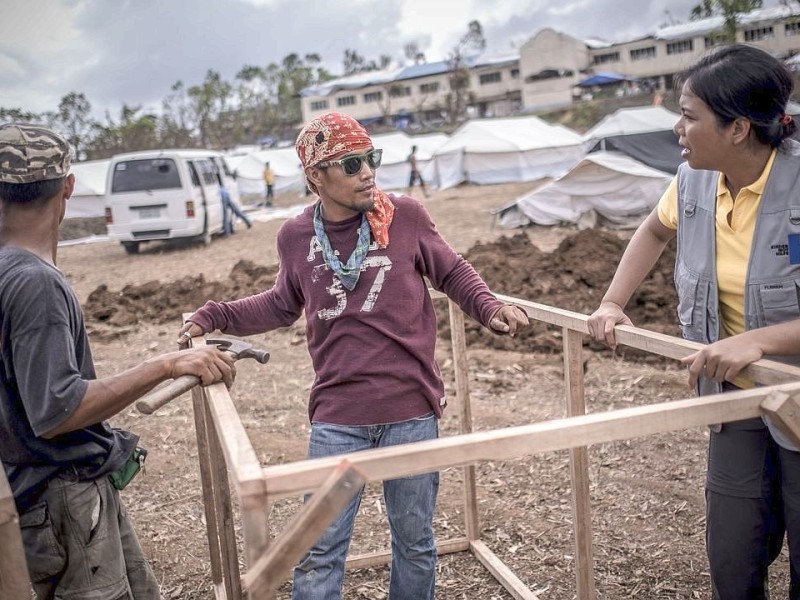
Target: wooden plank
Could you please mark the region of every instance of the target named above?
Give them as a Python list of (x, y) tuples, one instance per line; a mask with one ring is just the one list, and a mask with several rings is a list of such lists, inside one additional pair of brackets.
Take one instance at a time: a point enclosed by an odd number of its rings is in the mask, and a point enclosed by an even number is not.
[(485, 543), (479, 540), (471, 541), (470, 549), (479, 561), (512, 596), (516, 600), (539, 600), (539, 595), (534, 593), (507, 567), (503, 561), (492, 552)]
[(762, 402), (761, 407), (764, 412), (772, 418), (773, 423), (777, 425), (789, 438), (794, 443), (796, 447), (800, 447), (800, 405), (798, 401), (800, 394), (795, 394), (791, 395), (781, 392), (775, 392), (771, 394)]
[[(455, 302), (448, 300), (456, 390), (460, 428), (460, 433), (464, 434), (472, 432), (471, 402), (469, 392), (469, 369), (467, 355), (464, 314)], [(465, 529), (468, 539), (475, 540), (480, 538), (480, 528), (477, 501), (477, 486), (475, 469), (474, 465), (466, 465), (463, 469), (464, 483)]]
[[(369, 450), (347, 455), (348, 459), (364, 473), (368, 481), (378, 481), (423, 473), (485, 460), (500, 460), (612, 441), (637, 437), (711, 424), (752, 418), (761, 414), (760, 402), (773, 391), (797, 392), (800, 388), (800, 382), (765, 388), (756, 388), (712, 396), (675, 401), (549, 421), (492, 431), (470, 433), (399, 446)], [(262, 469), (271, 498), (314, 491), (343, 458), (339, 456), (269, 466)]]
[(207, 536), (211, 566), (212, 582), (217, 585), (222, 582), (224, 578), (221, 557), (220, 539), (221, 539), (220, 523), (216, 515), (211, 470), (211, 451), (209, 447), (208, 430), (204, 405), (204, 395), (200, 387), (196, 387), (191, 391), (198, 452), (198, 458), (203, 498), (203, 505), (206, 521)]
[[(238, 551), (235, 535), (233, 513), (228, 475), (225, 459), (217, 433), (214, 428), (207, 428), (210, 453), (210, 468), (212, 483), (214, 510), (218, 525), (222, 570), (224, 574), (224, 583), (229, 600), (239, 600), (243, 597), (239, 570)], [(205, 399), (204, 404), (209, 409), (206, 413), (206, 421), (211, 414), (209, 401)]]
[(19, 526), (19, 520), (14, 499), (3, 468), (0, 466), (0, 598), (7, 599), (24, 599), (32, 597), (31, 588), (24, 549)]
[[(592, 526), (588, 450), (586, 446), (570, 449), (571, 492), (573, 520), (573, 531), (576, 556), (576, 586), (578, 598), (582, 600), (594, 600), (596, 596), (594, 577)], [(564, 346), (563, 350), (565, 370), (565, 399), (567, 416), (584, 415), (586, 411), (582, 347), (583, 333), (564, 328), (563, 333)]]
[[(702, 344), (630, 326), (619, 325), (614, 329), (618, 343), (670, 358), (680, 359), (702, 348)], [(551, 324), (588, 334), (588, 316), (581, 314), (503, 295), (496, 295), (500, 300), (515, 304), (525, 309), (529, 317)], [(748, 366), (742, 371), (742, 375), (760, 384), (771, 385), (800, 380), (800, 367), (795, 367), (774, 361), (762, 359)]]
[(363, 476), (347, 460), (343, 460), (304, 506), (267, 551), (245, 575), (243, 583), (251, 598), (264, 599), (270, 597), (283, 581), (286, 571), (299, 561), (360, 491), (365, 483)]
[[(346, 570), (354, 570), (368, 568), (389, 564), (392, 557), (391, 550), (355, 555), (348, 558), (346, 562)], [(447, 554), (466, 551), (470, 548), (470, 541), (465, 537), (437, 542), (436, 547), (437, 551), (437, 555), (441, 556)]]

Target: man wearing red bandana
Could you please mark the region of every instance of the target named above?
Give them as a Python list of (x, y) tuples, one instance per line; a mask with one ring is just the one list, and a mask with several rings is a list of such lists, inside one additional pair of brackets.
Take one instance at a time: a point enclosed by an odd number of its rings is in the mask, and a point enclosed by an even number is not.
[[(362, 126), (351, 117), (330, 112), (307, 123), (295, 143), (309, 187), (320, 199), (280, 228), (277, 241), (281, 266), (273, 289), (232, 302), (210, 302), (194, 313), (179, 333), (203, 334), (218, 329), (234, 335), (252, 335), (291, 325), (305, 311), (308, 347), (316, 375), (308, 404), (312, 429), (307, 457), (312, 458), (438, 438), (438, 421), (446, 405), (444, 386), (435, 358), (436, 318), (427, 283), (451, 297), (469, 315), (498, 334), (513, 336), (529, 322), (523, 310), (498, 301), (473, 268), (442, 239), (424, 207), (411, 197), (386, 194), (375, 185), (375, 174), (382, 156)], [(437, 472), (384, 482), (384, 497), (392, 538), (392, 555), (389, 600), (429, 600), (434, 598), (436, 553), (432, 523), (439, 481)], [(293, 600), (332, 600), (341, 598), (345, 559), (360, 499), (358, 495), (294, 570)]]

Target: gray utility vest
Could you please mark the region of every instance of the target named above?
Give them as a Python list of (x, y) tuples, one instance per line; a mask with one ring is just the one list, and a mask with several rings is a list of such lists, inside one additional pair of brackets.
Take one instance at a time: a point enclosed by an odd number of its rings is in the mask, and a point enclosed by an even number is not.
[[(800, 303), (798, 293), (800, 286), (800, 144), (790, 140), (778, 151), (761, 200), (754, 233), (745, 283), (744, 312), (745, 328), (749, 330), (800, 318)], [(707, 243), (716, 239), (715, 220), (718, 172), (693, 170), (685, 163), (678, 169), (678, 210), (677, 253), (674, 276), (679, 301), (678, 314), (681, 331), (685, 339), (707, 344), (719, 340), (721, 323), (716, 272), (716, 243)], [(701, 376), (697, 391), (702, 395), (722, 392), (721, 384)], [(781, 446), (796, 450), (786, 436), (767, 420), (773, 436)], [(784, 363), (800, 365), (800, 356), (768, 356)]]

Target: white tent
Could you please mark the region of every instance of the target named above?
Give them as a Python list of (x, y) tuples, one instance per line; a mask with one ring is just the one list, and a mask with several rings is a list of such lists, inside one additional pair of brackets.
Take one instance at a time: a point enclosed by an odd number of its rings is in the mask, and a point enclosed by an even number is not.
[(106, 182), (109, 159), (72, 163), (70, 172), (75, 175), (75, 189), (72, 196), (67, 202), (65, 218), (90, 217), (104, 217), (104, 199), (106, 191)]
[(583, 156), (580, 135), (566, 127), (548, 124), (534, 115), (529, 117), (470, 120), (462, 126), (441, 146), (434, 152), (434, 159), (439, 186), (443, 188), (451, 187), (465, 181), (481, 184), (490, 184), (521, 181), (531, 181), (544, 177), (554, 177), (563, 173)]
[(605, 117), (583, 136), (583, 147), (586, 152), (601, 151), (619, 151), (657, 170), (675, 173), (679, 164), (683, 161), (677, 135), (672, 130), (680, 116), (658, 105), (620, 109)]
[(255, 194), (263, 196), (265, 191), (263, 176), (265, 163), (269, 162), (276, 180), (272, 189), (276, 192), (292, 189), (303, 190), (303, 175), (300, 161), (294, 148), (269, 149), (251, 153), (245, 156), (225, 156), (231, 170), (235, 172), (239, 191), (242, 196)]
[(438, 187), (433, 166), (431, 161), (434, 151), (448, 139), (447, 135), (439, 133), (412, 137), (402, 132), (393, 132), (386, 134), (378, 134), (372, 136), (374, 147), (383, 149), (382, 166), (377, 170), (376, 181), (378, 186), (385, 190), (405, 190), (408, 186), (410, 174), (410, 166), (407, 159), (413, 145), (417, 145), (417, 165), (428, 187)]
[(523, 226), (533, 223), (541, 225), (555, 225), (563, 223), (576, 223), (595, 215), (615, 227), (636, 227), (656, 204), (673, 177), (670, 173), (655, 170), (621, 153), (600, 151), (589, 154), (567, 173), (551, 182), (516, 199), (511, 203), (497, 210), (501, 226), (509, 228)]

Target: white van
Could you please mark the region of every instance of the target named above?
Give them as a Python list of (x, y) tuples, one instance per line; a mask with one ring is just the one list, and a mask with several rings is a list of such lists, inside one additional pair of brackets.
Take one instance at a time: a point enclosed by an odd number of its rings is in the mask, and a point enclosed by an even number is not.
[[(223, 232), (223, 211), (217, 174), (220, 168), (227, 169), (221, 153), (207, 150), (153, 150), (116, 155), (110, 159), (105, 200), (105, 216), (109, 238), (121, 242), (128, 253), (138, 253), (140, 242), (191, 237), (210, 244), (211, 235)], [(232, 194), (236, 186), (234, 181), (228, 189)]]

